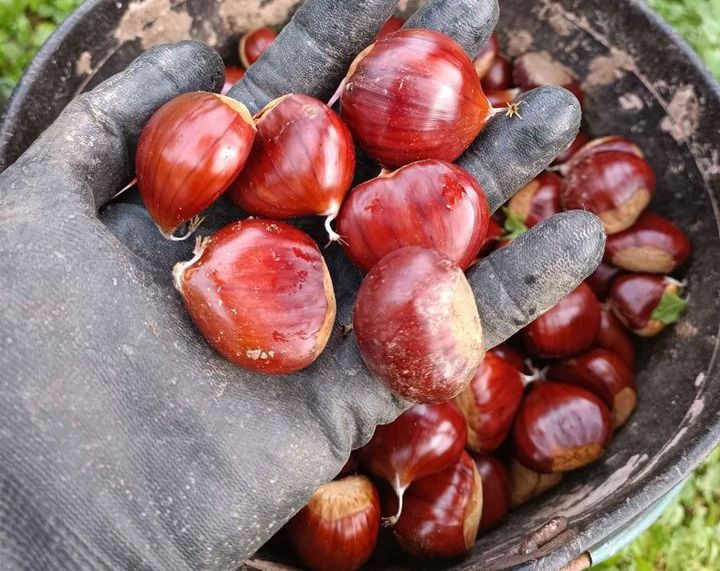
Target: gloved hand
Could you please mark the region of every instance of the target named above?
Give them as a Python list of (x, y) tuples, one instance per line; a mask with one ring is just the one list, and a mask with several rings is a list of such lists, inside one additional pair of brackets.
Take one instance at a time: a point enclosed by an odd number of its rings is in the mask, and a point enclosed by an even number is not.
[[(204, 45), (188, 42), (150, 49), (126, 70), (76, 100), (14, 165), (0, 175), (0, 289), (3, 301), (0, 316), (0, 554), (3, 569), (235, 569), (305, 504), (317, 485), (334, 477), (352, 450), (369, 440), (377, 424), (389, 422), (408, 407), (367, 374), (352, 337), (342, 335), (342, 325), (349, 323), (360, 276), (337, 248), (326, 250), (338, 300), (338, 317), (331, 341), (317, 364), (287, 377), (267, 377), (240, 370), (218, 356), (197, 333), (172, 286), (170, 267), (190, 253), (162, 239), (143, 208), (133, 203), (105, 205), (133, 176), (134, 146), (141, 129), (154, 110), (183, 91), (220, 89), (224, 70), (219, 56)], [(471, 269), (468, 276), (477, 298), (488, 348), (494, 346), (556, 303), (590, 273), (601, 259), (604, 245), (603, 228), (593, 215), (572, 211), (541, 224)], [(356, 53), (366, 46), (395, 7), (395, 0), (334, 1), (308, 0), (270, 49), (232, 93), (255, 110), (282, 93), (300, 91), (328, 99)], [(523, 96), (522, 119), (496, 115), (460, 163), (482, 183), (493, 210), (552, 161), (575, 137), (581, 113), (575, 97), (558, 88), (542, 88)], [(436, 0), (410, 20), (407, 26), (436, 28), (455, 37), (472, 56), (487, 39), (497, 19), (496, 0)]]

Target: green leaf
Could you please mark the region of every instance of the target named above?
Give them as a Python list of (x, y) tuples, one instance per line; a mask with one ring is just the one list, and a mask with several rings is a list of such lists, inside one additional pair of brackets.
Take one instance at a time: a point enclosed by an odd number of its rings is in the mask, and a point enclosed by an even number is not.
[(511, 241), (518, 237), (527, 231), (528, 229), (525, 223), (525, 218), (510, 208), (505, 206), (502, 211), (505, 215), (505, 220), (504, 225), (505, 235), (500, 238), (501, 241)]
[(667, 325), (677, 322), (682, 314), (686, 309), (688, 304), (687, 300), (682, 298), (676, 293), (666, 292), (663, 296), (659, 304), (651, 315), (651, 319), (659, 321)]

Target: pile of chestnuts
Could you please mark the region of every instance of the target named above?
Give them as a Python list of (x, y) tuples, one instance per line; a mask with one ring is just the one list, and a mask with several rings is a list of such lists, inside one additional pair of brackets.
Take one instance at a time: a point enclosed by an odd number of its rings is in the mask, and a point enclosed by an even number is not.
[[(222, 94), (192, 93), (175, 98), (153, 115), (142, 133), (137, 152), (137, 185), (159, 230), (170, 239), (184, 239), (197, 230), (203, 212), (225, 192), (250, 217), (233, 223), (211, 237), (198, 239), (194, 259), (175, 266), (174, 281), (195, 324), (209, 343), (228, 360), (251, 371), (284, 375), (310, 366), (324, 350), (334, 326), (336, 311), (333, 283), (318, 244), (286, 220), (303, 216), (323, 216), (328, 236), (365, 275), (355, 304), (354, 337), (369, 371), (396, 394), (415, 404), (394, 422), (378, 427), (370, 443), (353, 454), (335, 481), (320, 486), (306, 507), (287, 524), (283, 536), (307, 568), (322, 570), (354, 570), (371, 558), (381, 533), (390, 533), (401, 549), (420, 559), (461, 556), (472, 548), (478, 535), (498, 524), (509, 511), (558, 484), (565, 473), (597, 461), (637, 406), (634, 336), (652, 337), (677, 320), (688, 304), (681, 296), (683, 284), (669, 276), (690, 257), (690, 241), (678, 226), (647, 208), (655, 192), (655, 174), (638, 146), (620, 135), (593, 139), (582, 133), (554, 164), (515, 195), (499, 215), (491, 217), (483, 190), (471, 175), (453, 164), (482, 130), (496, 108), (512, 106), (519, 93), (542, 85), (561, 85), (583, 100), (581, 85), (570, 72), (541, 53), (527, 53), (510, 62), (501, 52), (495, 35), (473, 62), (453, 40), (435, 31), (404, 29), (401, 18), (390, 18), (372, 45), (358, 56), (338, 90), (339, 112), (308, 95), (290, 94), (271, 102), (253, 118), (242, 103)], [(587, 281), (512, 339), (484, 355), (481, 320), (464, 270), (555, 213), (578, 208), (594, 212), (609, 234), (604, 261)], [(239, 59), (247, 68), (276, 38), (275, 29), (263, 28), (244, 35), (239, 44)], [(378, 176), (351, 189), (356, 166), (356, 145), (383, 170)], [(243, 76), (243, 69), (229, 66), (223, 93)], [(427, 82), (443, 88), (442, 111)]]

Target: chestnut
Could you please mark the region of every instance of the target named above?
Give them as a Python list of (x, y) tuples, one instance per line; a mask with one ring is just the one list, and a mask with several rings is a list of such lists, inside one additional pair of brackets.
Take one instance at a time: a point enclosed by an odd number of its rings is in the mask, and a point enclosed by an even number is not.
[(232, 66), (228, 65), (225, 69), (225, 81), (220, 94), (226, 95), (234, 85), (244, 77), (245, 71), (241, 68), (236, 66)]
[(551, 172), (543, 172), (514, 195), (510, 200), (508, 205), (511, 210), (522, 219), (525, 226), (529, 228), (561, 212), (560, 196), (562, 185), (561, 177)]
[(669, 325), (677, 322), (682, 314), (687, 309), (688, 302), (680, 296), (682, 284), (672, 278), (650, 274), (627, 274), (617, 278), (611, 290), (609, 298), (609, 304), (615, 314), (624, 326), (637, 335), (643, 337), (652, 337), (657, 335)]
[(393, 392), (406, 400), (425, 403), (446, 401), (455, 397), (465, 389), (480, 365), (484, 355), (482, 328), (473, 293), (463, 272), (455, 263), (437, 251), (412, 246), (394, 251), (377, 263), (366, 276), (359, 290), (354, 311), (354, 329), (361, 354), (370, 371)]
[[(143, 129), (138, 144), (136, 156), (136, 176), (140, 194), (149, 212), (164, 236), (172, 238), (178, 227), (190, 221), (216, 201), (227, 189), (246, 164), (256, 133), (254, 122), (247, 108), (241, 103), (223, 95), (201, 92), (194, 92), (181, 95), (170, 101), (153, 114)], [(196, 229), (199, 222), (193, 221), (185, 238)]]
[(239, 43), (238, 50), (241, 63), (247, 69), (260, 58), (266, 50), (275, 40), (278, 34), (273, 28), (267, 26), (249, 31), (242, 36)]
[(506, 90), (487, 91), (486, 96), (494, 109), (499, 109), (507, 107), (516, 100), (521, 93), (519, 89), (508, 89)]
[(576, 164), (588, 157), (592, 155), (611, 151), (628, 153), (639, 158), (645, 158), (643, 152), (637, 144), (630, 140), (620, 135), (611, 135), (590, 140), (586, 140), (583, 146), (578, 150), (561, 170), (566, 172)]
[(491, 108), (468, 56), (454, 40), (433, 30), (403, 29), (378, 41), (361, 53), (350, 67), (341, 98), (341, 115), (350, 128), (357, 143), (368, 155), (386, 168), (396, 168), (422, 159), (436, 159), (454, 162), (473, 142), (491, 115)]
[[(413, 556), (420, 558), (448, 558), (462, 555), (472, 548), (476, 540), (480, 523), (483, 503), (482, 482), (474, 461), (464, 450), (454, 464), (448, 468), (416, 481), (408, 488), (405, 498), (405, 506), (399, 519), (392, 529), (395, 537), (401, 547)], [(394, 497), (390, 496), (390, 508), (393, 508)]]
[(390, 424), (378, 426), (370, 442), (359, 451), (360, 463), (368, 473), (389, 483), (399, 500), (396, 513), (385, 520), (387, 524), (394, 525), (403, 509), (403, 497), (409, 485), (416, 480), (445, 469), (455, 462), (464, 448), (467, 440), (467, 432), (465, 418), (455, 405), (450, 402), (433, 405), (415, 405)]
[(385, 22), (380, 30), (375, 37), (375, 41), (380, 40), (404, 27), (405, 21), (402, 17), (392, 16)]
[(181, 294), (189, 314), (207, 341), (228, 360), (248, 370), (272, 374), (290, 373), (306, 367), (316, 360), (328, 342), (335, 319), (336, 305), (332, 282), (322, 254), (313, 240), (303, 232), (288, 224), (258, 219), (249, 219), (228, 225), (211, 238), (199, 240), (194, 259), (176, 265), (173, 271), (176, 287)]
[(467, 424), (468, 437), (467, 442), (468, 448), (479, 453), (491, 453), (500, 446), (509, 433), (513, 420), (523, 398), (524, 388), (523, 376), (520, 371), (507, 361), (488, 351), (482, 364), (468, 386), (454, 401), (463, 413)]
[(528, 468), (516, 459), (513, 459), (510, 469), (510, 485), (511, 493), (510, 508), (516, 508), (533, 498), (538, 496), (560, 483), (563, 477), (563, 473), (559, 472), (557, 473), (545, 474), (537, 472)]
[(610, 264), (603, 262), (601, 262), (597, 268), (586, 280), (586, 282), (600, 300), (605, 300), (607, 297), (614, 281), (622, 272), (619, 268)]
[(569, 147), (554, 160), (552, 164), (553, 166), (562, 165), (566, 163), (583, 147), (588, 143), (589, 139), (581, 130)]
[(478, 54), (473, 61), (473, 65), (478, 76), (482, 80), (490, 70), (500, 50), (497, 36), (494, 32), (488, 41), (483, 46)]
[(363, 565), (371, 556), (375, 548), (380, 526), (380, 502), (378, 493), (371, 481), (363, 476), (353, 476), (321, 485), (313, 495), (310, 501), (287, 525), (287, 535), (292, 549), (307, 567), (314, 571), (353, 571)]
[(356, 475), (358, 471), (359, 461), (359, 455), (357, 451), (352, 451), (347, 461), (341, 470), (336, 477), (335, 480), (346, 478), (346, 477)]
[(587, 349), (593, 344), (600, 326), (601, 312), (600, 304), (589, 286), (583, 283), (559, 303), (547, 312), (525, 327), (520, 334), (526, 348), (533, 355), (545, 358), (562, 358), (571, 356)]
[(483, 500), (481, 519), (479, 529), (480, 533), (493, 527), (503, 519), (509, 510), (511, 498), (511, 486), (509, 472), (503, 463), (497, 458), (491, 455), (470, 454), (474, 461), (482, 482)]
[(503, 56), (498, 54), (485, 74), (481, 77), (481, 84), (484, 91), (498, 91), (507, 90), (512, 87), (512, 80), (513, 68), (509, 61)]
[(635, 361), (635, 350), (632, 342), (625, 328), (610, 308), (604, 307), (601, 313), (601, 322), (595, 342), (598, 347), (605, 349), (613, 353), (623, 361), (632, 372)]
[(594, 348), (587, 352), (551, 365), (547, 373), (548, 378), (555, 380), (578, 385), (592, 392), (601, 398), (610, 409), (612, 420), (612, 427), (616, 429), (623, 425), (635, 409), (637, 398), (634, 376), (632, 372), (625, 362), (617, 356), (606, 349)]
[(506, 341), (490, 350), (487, 352), (503, 359), (509, 363), (520, 372), (527, 373), (528, 371), (528, 367), (521, 353)]
[(608, 234), (614, 234), (630, 228), (636, 221), (647, 206), (655, 192), (656, 181), (654, 171), (647, 161), (633, 154), (616, 151), (609, 151), (590, 155), (576, 163), (569, 170), (564, 178), (561, 198), (564, 210), (581, 209), (589, 210), (599, 216)]
[(634, 272), (668, 274), (673, 272), (688, 259), (691, 251), (691, 246), (688, 238), (680, 228), (665, 218), (651, 211), (645, 211), (631, 228), (608, 237), (606, 246), (605, 261), (623, 269)]
[(427, 160), (413, 163), (389, 174), (383, 174), (355, 188), (345, 201), (338, 219), (338, 231), (343, 239), (343, 249), (357, 267), (366, 272), (390, 252), (406, 246), (419, 246), (435, 249), (447, 256), (465, 270), (477, 257), (489, 226), (489, 209), (483, 190), (473, 177), (459, 167), (442, 161)]
[(332, 230), (330, 223), (336, 218), (343, 200), (351, 188), (355, 167), (355, 149), (351, 134), (339, 116), (322, 102), (306, 95), (292, 94), (273, 101), (256, 116), (257, 136), (246, 167), (232, 186), (231, 197), (240, 208), (253, 215), (277, 219), (313, 215), (326, 216), (326, 229), (332, 241), (340, 237)]
[(485, 238), (481, 244), (479, 253), (480, 257), (489, 254), (496, 246), (504, 234), (504, 229), (491, 217), (489, 221), (488, 230)]
[(573, 93), (582, 104), (584, 93), (577, 80), (567, 68), (544, 53), (532, 52), (527, 52), (514, 61), (513, 77), (514, 83), (524, 91), (530, 90), (538, 87), (550, 85), (561, 86)]
[(589, 464), (602, 456), (611, 440), (612, 432), (610, 411), (601, 399), (587, 390), (571, 384), (547, 381), (540, 381), (532, 385), (520, 408), (513, 426), (513, 441), (515, 454), (522, 464), (540, 473), (547, 473), (571, 471)]

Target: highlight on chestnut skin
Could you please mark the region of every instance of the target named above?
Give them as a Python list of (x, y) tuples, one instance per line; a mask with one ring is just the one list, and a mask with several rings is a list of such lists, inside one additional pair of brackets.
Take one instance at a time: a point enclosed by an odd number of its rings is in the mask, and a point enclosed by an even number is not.
[(680, 228), (665, 218), (651, 211), (645, 211), (632, 227), (620, 233), (614, 234), (608, 237), (606, 247), (605, 260), (616, 266), (629, 271), (664, 274), (672, 273), (687, 260), (691, 252), (690, 241)]
[(468, 448), (479, 453), (488, 453), (497, 449), (508, 435), (514, 418), (522, 400), (524, 391), (523, 375), (512, 364), (488, 351), (482, 364), (466, 389), (454, 401), (465, 417), (468, 431)]
[(260, 58), (267, 49), (275, 40), (278, 34), (272, 27), (262, 27), (246, 33), (241, 37), (238, 48), (238, 52), (241, 63), (247, 69)]
[(510, 475), (507, 469), (499, 459), (491, 455), (471, 454), (481, 479), (483, 492), (483, 504), (479, 531), (485, 531), (493, 527), (502, 520), (509, 511), (511, 499), (511, 488)]
[(332, 282), (322, 254), (313, 240), (303, 232), (288, 224), (258, 219), (249, 219), (228, 225), (211, 238), (199, 241), (193, 260), (175, 265), (174, 274), (176, 287), (182, 296), (189, 314), (207, 341), (228, 360), (245, 369), (268, 374), (283, 374), (297, 371), (312, 364), (324, 349), (330, 337), (336, 314), (336, 304)]
[(397, 395), (409, 401), (423, 403), (443, 402), (452, 399), (465, 389), (483, 360), (484, 352), (482, 329), (473, 292), (462, 270), (448, 258), (436, 251), (413, 246), (396, 250), (377, 263), (366, 276), (359, 290), (354, 311), (354, 330), (359, 349), (370, 372)]
[(420, 246), (437, 250), (450, 258), (463, 269), (467, 269), (477, 257), (488, 230), (489, 222), (489, 209), (483, 190), (473, 177), (459, 167), (442, 161), (428, 160), (410, 164), (394, 172), (382, 175), (356, 187), (345, 200), (338, 219), (338, 233), (343, 237), (343, 249), (357, 267), (365, 273), (390, 252), (406, 246)]
[(375, 548), (379, 531), (381, 510), (378, 492), (370, 480), (363, 476), (353, 476), (321, 485), (313, 495), (308, 505), (301, 510), (287, 525), (287, 534), (293, 550), (307, 567), (313, 571), (353, 571), (363, 565), (371, 556)]
[(589, 140), (585, 136), (583, 145), (574, 153), (570, 161), (560, 169), (561, 173), (566, 174), (574, 166), (590, 156), (601, 153), (610, 151), (628, 153), (642, 159), (645, 158), (644, 154), (637, 144), (630, 140), (620, 135), (612, 135)]
[(402, 29), (373, 44), (359, 55), (350, 67), (341, 98), (341, 115), (350, 128), (357, 143), (368, 155), (386, 168), (394, 168), (425, 159), (436, 159), (454, 162), (473, 142), (491, 115), (491, 107), (483, 92), (472, 62), (462, 48), (449, 37), (432, 30)]
[(600, 305), (592, 290), (584, 282), (555, 306), (523, 329), (520, 334), (526, 348), (533, 355), (545, 358), (562, 358), (571, 356), (589, 348), (593, 344), (600, 326), (601, 314)]
[(339, 238), (329, 225), (337, 215), (344, 199), (351, 187), (355, 169), (355, 148), (350, 132), (338, 115), (322, 102), (306, 95), (292, 94), (276, 99), (256, 115), (257, 135), (246, 167), (232, 186), (231, 197), (240, 208), (251, 214), (268, 218), (281, 219), (311, 215), (326, 216), (326, 230), (333, 241)]
[[(405, 498), (405, 505), (401, 516), (393, 528), (393, 533), (400, 546), (406, 551), (416, 557), (425, 558), (449, 558), (461, 555), (472, 549), (477, 537), (481, 518), (483, 502), (482, 482), (474, 461), (464, 450), (454, 464), (448, 468), (416, 481), (408, 488)], [(391, 495), (384, 507), (385, 513), (395, 511), (395, 498)]]
[(513, 427), (513, 441), (515, 453), (522, 464), (540, 473), (566, 472), (580, 468), (600, 458), (604, 453), (611, 440), (612, 432), (610, 411), (601, 399), (587, 390), (577, 386), (558, 382), (543, 381), (534, 383), (520, 408)]
[(397, 511), (384, 520), (385, 525), (395, 525), (402, 511), (404, 494), (413, 481), (449, 467), (455, 462), (464, 448), (467, 440), (467, 431), (464, 416), (452, 403), (433, 404), (435, 405), (415, 405), (390, 424), (378, 426), (370, 442), (358, 452), (362, 466), (368, 473), (389, 483), (398, 499)]
[[(251, 114), (242, 103), (223, 95), (201, 92), (192, 92), (177, 97), (164, 105), (154, 113), (143, 129), (139, 140), (136, 158), (137, 185), (146, 207), (160, 230), (166, 237), (171, 238), (179, 227), (193, 219), (212, 204), (223, 194), (245, 166), (257, 132)], [(197, 228), (199, 221), (193, 221), (185, 238)]]

